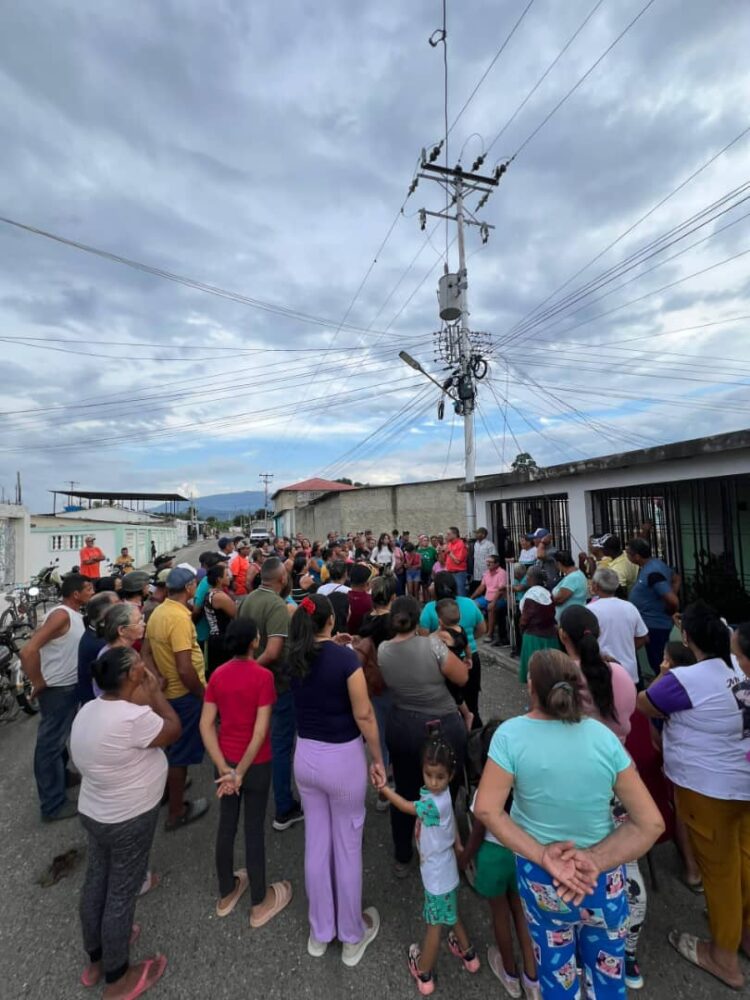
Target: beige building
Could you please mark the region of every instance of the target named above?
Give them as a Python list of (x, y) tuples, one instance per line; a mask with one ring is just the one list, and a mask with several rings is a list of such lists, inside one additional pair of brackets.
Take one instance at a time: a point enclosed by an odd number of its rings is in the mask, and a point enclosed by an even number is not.
[(298, 517), (298, 510), (324, 496), (352, 491), (358, 488), (348, 484), (317, 478), (312, 478), (279, 489), (273, 494), (274, 510), (274, 528), (276, 536), (291, 537), (300, 531), (305, 532), (305, 528), (301, 527)]
[(466, 530), (465, 498), (458, 488), (464, 480), (452, 479), (385, 486), (369, 486), (343, 492), (325, 494), (296, 509), (296, 530), (312, 540), (323, 540), (330, 531), (345, 534), (371, 529), (376, 535), (397, 528), (400, 532), (409, 531), (413, 539), (421, 532), (431, 534), (444, 533), (448, 526), (457, 526), (463, 534)]

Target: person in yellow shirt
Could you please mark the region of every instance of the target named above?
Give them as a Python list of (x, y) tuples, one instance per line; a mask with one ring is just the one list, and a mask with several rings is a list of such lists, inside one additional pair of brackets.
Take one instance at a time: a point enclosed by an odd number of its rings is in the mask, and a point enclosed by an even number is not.
[(121, 568), (124, 574), (130, 573), (134, 568), (134, 561), (132, 556), (130, 555), (127, 547), (122, 547), (120, 554), (115, 561), (115, 565)]
[(176, 567), (168, 571), (166, 579), (167, 597), (149, 617), (142, 654), (146, 663), (150, 661), (165, 681), (164, 694), (179, 717), (182, 727), (182, 736), (166, 750), (169, 766), (167, 781), (168, 799), (168, 817), (164, 827), (169, 832), (197, 820), (207, 812), (209, 805), (206, 799), (184, 800), (188, 767), (202, 763), (204, 751), (199, 729), (205, 683), (204, 657), (198, 643), (189, 605), (196, 588), (196, 574), (186, 567)]
[(606, 534), (593, 541), (597, 548), (601, 549), (604, 557), (597, 562), (597, 568), (608, 568), (617, 573), (621, 585), (628, 596), (637, 579), (639, 568), (629, 561), (624, 551), (619, 537), (613, 534)]

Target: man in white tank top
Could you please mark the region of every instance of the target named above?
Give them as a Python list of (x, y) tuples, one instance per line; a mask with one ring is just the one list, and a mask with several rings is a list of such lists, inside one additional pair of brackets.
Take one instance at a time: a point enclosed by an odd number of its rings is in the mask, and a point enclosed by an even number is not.
[(62, 603), (47, 614), (41, 626), (20, 652), (22, 667), (32, 683), (40, 705), (40, 719), (34, 758), (34, 770), (43, 821), (48, 822), (77, 815), (77, 807), (66, 797), (66, 785), (72, 778), (67, 771), (67, 743), (78, 704), (77, 683), (78, 645), (85, 631), (81, 610), (93, 594), (93, 584), (85, 576), (71, 575), (64, 578), (62, 584)]

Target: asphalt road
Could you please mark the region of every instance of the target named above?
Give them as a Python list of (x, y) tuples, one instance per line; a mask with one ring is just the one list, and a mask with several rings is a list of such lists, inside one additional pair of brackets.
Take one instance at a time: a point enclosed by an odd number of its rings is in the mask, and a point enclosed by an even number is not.
[[(293, 996), (337, 1000), (344, 997), (381, 996), (402, 1000), (417, 995), (404, 961), (406, 946), (421, 937), (421, 886), (417, 868), (403, 881), (392, 874), (388, 815), (376, 812), (370, 792), (364, 851), (364, 904), (378, 907), (382, 920), (381, 933), (356, 969), (347, 969), (340, 961), (340, 948), (332, 946), (322, 959), (311, 959), (305, 950), (308, 931), (303, 876), (303, 826), (277, 834), (267, 825), (268, 879), (290, 878), (295, 897), (286, 911), (262, 930), (249, 929), (245, 900), (227, 920), (216, 919), (213, 845), (218, 813), (214, 805), (205, 819), (174, 834), (158, 829), (151, 858), (152, 868), (163, 876), (161, 886), (138, 903), (136, 918), (144, 928), (133, 957), (144, 957), (158, 950), (168, 955), (169, 964), (162, 982), (149, 995), (167, 1000), (210, 997), (214, 1000), (243, 1000), (249, 995), (284, 1000)], [(54, 857), (72, 848), (85, 852), (85, 838), (76, 818), (51, 825), (41, 825), (31, 767), (37, 720), (21, 717), (0, 727), (0, 850), (3, 892), (0, 919), (0, 1000), (77, 998), (93, 993), (77, 984), (84, 960), (76, 909), (86, 861), (52, 887), (43, 889), (37, 882)], [(640, 956), (647, 987), (639, 994), (646, 1000), (714, 1000), (731, 992), (677, 957), (665, 940), (670, 927), (705, 934), (703, 903), (679, 883), (676, 855), (670, 844), (655, 850), (660, 891), (651, 891)], [(523, 710), (523, 695), (508, 663), (487, 649), (484, 670), (483, 712), (507, 717)], [(445, 949), (439, 958), (437, 995), (469, 999), (506, 996), (486, 965), (474, 976), (464, 972)], [(486, 906), (466, 885), (460, 891), (461, 912), (483, 960), (492, 939)], [(212, 777), (208, 763), (193, 770), (193, 795), (212, 795)], [(180, 555), (194, 560), (203, 543)]]

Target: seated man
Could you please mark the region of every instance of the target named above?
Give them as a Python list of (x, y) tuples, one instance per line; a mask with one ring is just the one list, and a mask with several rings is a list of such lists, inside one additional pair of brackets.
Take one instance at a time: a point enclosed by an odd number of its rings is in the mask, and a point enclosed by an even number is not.
[[(506, 644), (507, 636), (507, 623), (505, 614), (507, 607), (507, 588), (508, 582), (506, 570), (501, 566), (499, 556), (492, 555), (487, 557), (487, 568), (479, 585), (471, 596), (482, 611), (487, 613), (488, 623), (488, 636), (491, 640), (493, 645), (501, 645)], [(496, 616), (501, 636), (496, 639), (495, 632)]]

